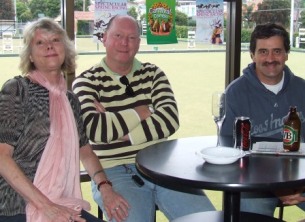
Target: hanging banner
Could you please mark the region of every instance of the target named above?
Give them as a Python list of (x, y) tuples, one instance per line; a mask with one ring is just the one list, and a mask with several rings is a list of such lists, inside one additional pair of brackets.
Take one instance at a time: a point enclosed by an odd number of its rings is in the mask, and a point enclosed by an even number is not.
[(223, 14), (223, 0), (196, 0), (196, 12), (197, 16), (196, 23), (196, 42), (202, 42), (216, 44), (222, 44), (223, 42), (223, 19), (224, 21)]
[(175, 26), (175, 0), (146, 0), (146, 17), (148, 26), (147, 31), (147, 44), (166, 44), (177, 43), (177, 40)]
[(93, 37), (96, 42), (101, 41), (102, 43), (103, 33), (104, 33), (110, 19), (114, 16), (118, 14), (127, 14), (127, 0), (95, 0), (95, 9), (94, 16), (95, 14), (94, 24), (94, 28)]

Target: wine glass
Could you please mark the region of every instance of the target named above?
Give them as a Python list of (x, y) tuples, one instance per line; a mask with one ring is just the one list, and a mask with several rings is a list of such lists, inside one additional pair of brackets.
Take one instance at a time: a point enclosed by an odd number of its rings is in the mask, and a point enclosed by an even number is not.
[(219, 136), (222, 124), (225, 118), (225, 93), (223, 92), (214, 92), (212, 95), (212, 115), (217, 126), (217, 142), (216, 146), (218, 146), (220, 145), (220, 141)]

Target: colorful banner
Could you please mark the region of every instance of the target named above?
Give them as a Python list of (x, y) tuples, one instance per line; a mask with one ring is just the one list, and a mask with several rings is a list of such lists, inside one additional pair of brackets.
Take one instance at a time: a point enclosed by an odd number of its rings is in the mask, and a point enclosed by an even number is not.
[(223, 14), (223, 0), (196, 0), (196, 12), (197, 16), (196, 23), (196, 42), (204, 42), (208, 43), (209, 42), (213, 44), (222, 44), (223, 42), (223, 19), (224, 21)]
[(147, 27), (147, 44), (166, 44), (177, 43), (177, 40), (175, 26), (175, 0), (146, 0), (146, 17), (148, 26)]
[(110, 19), (114, 16), (118, 14), (127, 14), (127, 0), (95, 0), (95, 13), (94, 28), (93, 37), (96, 42), (101, 41), (102, 43), (103, 33), (104, 33)]

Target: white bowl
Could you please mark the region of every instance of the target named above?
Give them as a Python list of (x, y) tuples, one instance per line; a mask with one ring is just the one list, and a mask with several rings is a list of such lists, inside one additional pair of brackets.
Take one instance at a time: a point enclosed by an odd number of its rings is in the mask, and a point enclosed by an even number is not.
[(200, 156), (207, 162), (213, 164), (229, 164), (233, 163), (243, 156), (245, 156), (245, 152), (239, 149), (228, 147), (218, 146), (220, 147), (210, 147), (202, 149), (198, 154)]

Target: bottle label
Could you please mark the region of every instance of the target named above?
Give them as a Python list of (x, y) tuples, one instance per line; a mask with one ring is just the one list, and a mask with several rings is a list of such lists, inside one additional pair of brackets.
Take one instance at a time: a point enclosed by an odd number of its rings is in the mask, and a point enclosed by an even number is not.
[(298, 142), (298, 130), (295, 129), (289, 126), (285, 125), (283, 131), (283, 143), (286, 145), (291, 145), (295, 142)]

